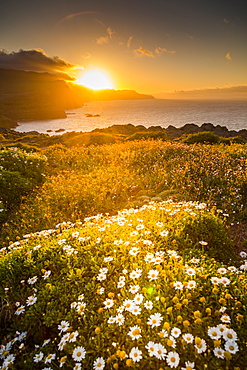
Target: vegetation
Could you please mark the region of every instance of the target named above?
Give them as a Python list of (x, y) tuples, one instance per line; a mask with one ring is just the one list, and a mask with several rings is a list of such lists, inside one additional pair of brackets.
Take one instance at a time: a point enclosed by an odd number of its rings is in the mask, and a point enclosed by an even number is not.
[[(123, 141), (123, 137), (115, 136), (115, 142), (105, 145), (78, 145), (78, 135), (66, 134), (71, 147), (60, 143), (38, 150), (25, 144), (15, 147), (2, 144), (0, 178), (2, 185), (0, 210), (2, 225), (0, 259), (0, 295), (1, 299), (0, 322), (0, 365), (2, 369), (105, 369), (188, 369), (244, 370), (247, 362), (246, 332), (247, 240), (243, 233), (240, 251), (231, 231), (246, 223), (247, 189), (247, 146), (239, 143), (194, 144), (158, 139)], [(113, 136), (105, 133), (95, 133), (95, 143)]]

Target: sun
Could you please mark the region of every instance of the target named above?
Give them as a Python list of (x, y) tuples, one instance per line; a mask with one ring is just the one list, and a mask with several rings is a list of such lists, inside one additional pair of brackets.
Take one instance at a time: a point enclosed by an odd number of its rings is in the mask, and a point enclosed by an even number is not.
[(107, 74), (107, 73), (99, 69), (94, 69), (83, 72), (80, 76), (76, 82), (88, 88), (95, 90), (109, 89), (113, 89), (114, 87), (110, 77)]

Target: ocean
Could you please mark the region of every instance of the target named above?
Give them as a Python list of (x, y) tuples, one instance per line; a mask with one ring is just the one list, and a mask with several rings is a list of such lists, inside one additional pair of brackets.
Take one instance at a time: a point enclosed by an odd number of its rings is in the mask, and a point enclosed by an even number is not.
[(229, 130), (236, 130), (247, 129), (247, 100), (243, 101), (199, 100), (181, 100), (159, 99), (150, 99), (146, 100), (127, 100), (105, 101), (95, 101), (87, 103), (82, 107), (77, 109), (67, 111), (67, 118), (59, 119), (36, 121), (26, 121), (18, 122), (19, 126), (15, 130), (19, 132), (27, 132), (35, 130), (41, 133), (58, 134), (57, 130), (63, 130), (61, 133), (73, 131), (89, 132), (97, 128), (103, 128), (111, 126), (115, 124), (125, 124), (142, 125), (146, 127), (155, 126), (160, 126), (165, 128), (171, 125), (178, 128), (188, 123), (193, 123), (200, 126), (204, 123), (211, 123), (214, 125), (226, 126)]

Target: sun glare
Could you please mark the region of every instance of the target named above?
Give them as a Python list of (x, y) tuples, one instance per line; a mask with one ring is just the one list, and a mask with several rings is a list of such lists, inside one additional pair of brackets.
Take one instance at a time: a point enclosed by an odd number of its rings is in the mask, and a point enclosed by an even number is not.
[(81, 75), (78, 79), (78, 83), (86, 87), (94, 90), (109, 89), (113, 89), (114, 87), (109, 76), (104, 71), (97, 69), (92, 69), (94, 70), (86, 71), (81, 74)]

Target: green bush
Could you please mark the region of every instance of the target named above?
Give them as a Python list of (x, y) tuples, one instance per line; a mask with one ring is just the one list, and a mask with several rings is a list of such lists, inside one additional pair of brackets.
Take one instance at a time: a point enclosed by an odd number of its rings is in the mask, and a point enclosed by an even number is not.
[(184, 137), (182, 137), (182, 141), (187, 144), (194, 144), (198, 143), (207, 144), (216, 144), (220, 142), (220, 137), (217, 135), (209, 131), (204, 131), (206, 132), (201, 132), (187, 135)]
[(167, 140), (167, 134), (161, 131), (159, 132), (155, 132), (156, 131), (152, 132), (137, 132), (126, 138), (126, 141), (141, 140), (151, 140), (149, 139), (158, 140), (156, 139), (165, 140), (163, 141)]

